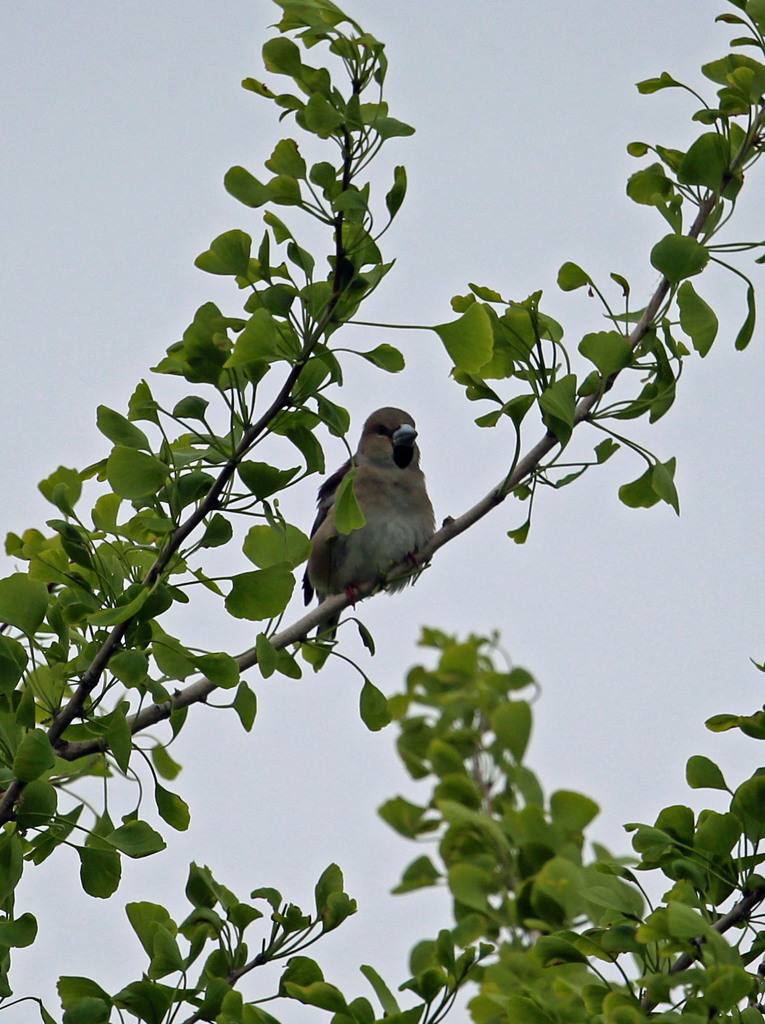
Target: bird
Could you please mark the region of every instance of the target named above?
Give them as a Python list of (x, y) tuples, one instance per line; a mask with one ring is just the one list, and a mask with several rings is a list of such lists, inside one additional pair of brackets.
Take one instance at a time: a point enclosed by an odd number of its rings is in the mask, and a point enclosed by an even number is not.
[[(365, 422), (356, 454), (324, 481), (318, 492), (316, 517), (311, 533), (312, 548), (303, 582), (305, 604), (309, 604), (315, 592), (320, 603), (329, 595), (345, 592), (353, 603), (357, 586), (382, 578), (390, 567), (408, 557), (416, 558), (416, 553), (434, 534), (435, 518), (422, 470), (414, 420), (406, 411), (386, 406), (373, 412)], [(335, 503), (342, 479), (354, 468), (353, 492), (365, 518), (365, 525), (347, 534), (340, 534), (335, 527)], [(389, 591), (400, 590), (408, 584), (410, 576), (389, 583)], [(326, 636), (334, 638), (339, 615), (328, 623)]]

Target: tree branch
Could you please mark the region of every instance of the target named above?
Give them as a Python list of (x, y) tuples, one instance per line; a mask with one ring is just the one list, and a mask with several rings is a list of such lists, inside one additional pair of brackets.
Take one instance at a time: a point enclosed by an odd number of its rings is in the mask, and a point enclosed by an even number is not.
[[(300, 358), (295, 362), (276, 396), (261, 417), (246, 429), (231, 458), (226, 462), (205, 496), (183, 524), (176, 528), (144, 578), (143, 586), (153, 588), (185, 540), (202, 521), (218, 507), (219, 499), (242, 459), (279, 412), (289, 406), (293, 390), (312, 352), (321, 339), (330, 322), (347, 284), (342, 279), (345, 269), (345, 251), (342, 238), (344, 215), (340, 210), (335, 219), (335, 268), (332, 275), (332, 289), (323, 313), (306, 339)], [(97, 652), (69, 701), (57, 711), (47, 734), (52, 747), (64, 750), (70, 745), (60, 739), (63, 733), (77, 717), (82, 716), (87, 699), (95, 688), (111, 657), (117, 652), (133, 619), (129, 619), (115, 626)], [(15, 805), (27, 784), (15, 779), (0, 797), (0, 825), (12, 819)], [(350, 179), (352, 155), (347, 141), (343, 151), (343, 180)], [(201, 690), (205, 691), (204, 683), (209, 687), (203, 694), (195, 696), (189, 703), (203, 701), (214, 686), (204, 679), (199, 681)], [(169, 717), (174, 707), (170, 706), (167, 712), (152, 721)], [(96, 750), (107, 749), (97, 745)]]
[[(712, 929), (721, 935), (739, 923), (748, 919), (751, 913), (765, 898), (765, 886), (759, 886), (745, 896), (727, 913), (718, 919), (711, 925)], [(673, 976), (691, 967), (698, 957), (693, 955), (684, 953), (677, 957), (670, 968), (668, 973)], [(641, 1010), (649, 1015), (658, 1004), (644, 996), (641, 1002)], [(698, 941), (703, 943), (703, 938)]]
[[(418, 553), (419, 561), (429, 562), (437, 550), (467, 530), (504, 501), (509, 493), (536, 470), (544, 457), (560, 443), (549, 431), (518, 463), (512, 473), (473, 506), (457, 518), (449, 518)], [(201, 677), (178, 692), (168, 701), (145, 708), (128, 719), (131, 732), (136, 733), (168, 718), (175, 711), (206, 700), (216, 687), (208, 678)], [(269, 639), (275, 649), (282, 649), (306, 638), (312, 629), (323, 624), (351, 603), (345, 594), (330, 596), (315, 609)], [(628, 340), (634, 350), (642, 341), (670, 291), (670, 285), (666, 278), (662, 278)], [(109, 746), (103, 738), (76, 742), (61, 741), (59, 731), (55, 748), (58, 755), (69, 760), (103, 751)], [(702, 201), (697, 215), (688, 233), (692, 237), (697, 237), (716, 204), (718, 194), (712, 193)], [(575, 411), (574, 427), (587, 419), (600, 397), (599, 392), (580, 400)], [(241, 672), (258, 664), (254, 647), (236, 659)], [(360, 600), (381, 589), (376, 581), (357, 587), (356, 599)], [(392, 567), (389, 577), (411, 573), (411, 564), (405, 560)], [(3, 809), (0, 801), (0, 823)]]

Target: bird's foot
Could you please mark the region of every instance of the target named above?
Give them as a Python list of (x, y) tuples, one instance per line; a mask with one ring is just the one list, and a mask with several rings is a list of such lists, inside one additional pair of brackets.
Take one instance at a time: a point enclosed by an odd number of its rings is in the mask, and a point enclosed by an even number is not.
[(355, 609), (357, 601), (359, 597), (359, 590), (354, 584), (347, 584), (344, 589), (346, 597), (350, 604)]

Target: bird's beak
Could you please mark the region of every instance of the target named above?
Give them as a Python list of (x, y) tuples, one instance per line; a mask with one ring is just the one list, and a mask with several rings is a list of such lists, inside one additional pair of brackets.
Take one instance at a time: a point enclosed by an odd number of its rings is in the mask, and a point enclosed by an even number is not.
[(417, 436), (417, 432), (414, 427), (409, 424), (402, 424), (392, 435), (392, 441), (394, 447), (404, 446), (409, 447), (413, 446)]
[(409, 424), (403, 424), (393, 432), (391, 439), (393, 448), (392, 453), (394, 462), (400, 469), (404, 469), (408, 467), (414, 458), (414, 448), (417, 432), (413, 426)]

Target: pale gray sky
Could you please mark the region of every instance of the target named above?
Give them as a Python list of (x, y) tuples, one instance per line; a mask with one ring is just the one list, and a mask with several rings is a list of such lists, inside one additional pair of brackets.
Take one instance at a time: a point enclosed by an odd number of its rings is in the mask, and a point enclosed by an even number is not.
[[(221, 187), (228, 166), (242, 163), (256, 174), (278, 138), (295, 133), (265, 102), (239, 88), (242, 77), (261, 77), (260, 48), (277, 9), (264, 0), (146, 4), (4, 0), (0, 8), (2, 108), (0, 311), (5, 359), (0, 430), (6, 480), (1, 532), (41, 525), (52, 514), (35, 485), (60, 464), (83, 467), (108, 451), (94, 424), (97, 403), (123, 410), (134, 386), (209, 298), (235, 316), (241, 300), (232, 285), (194, 270), (193, 260), (219, 232), (235, 227), (260, 235), (260, 215), (237, 204)], [(633, 512), (618, 503), (617, 487), (643, 471), (636, 457), (623, 453), (561, 492), (540, 493), (529, 541), (519, 548), (505, 536), (525, 515), (514, 500), (441, 552), (414, 590), (363, 605), (361, 615), (377, 637), (379, 654), (371, 661), (348, 629), (343, 646), (387, 693), (400, 689), (405, 670), (424, 656), (415, 646), (420, 623), (463, 632), (499, 629), (513, 660), (533, 671), (543, 688), (529, 760), (547, 789), (579, 789), (602, 804), (592, 835), (622, 854), (629, 848), (622, 822), (652, 819), (665, 803), (692, 802), (683, 782), (687, 756), (706, 752), (738, 782), (757, 765), (758, 748), (737, 733), (714, 738), (703, 727), (704, 718), (722, 711), (750, 713), (763, 703), (762, 678), (748, 661), (765, 659), (762, 596), (763, 329), (743, 355), (732, 348), (744, 312), (741, 282), (711, 271), (697, 285), (721, 315), (721, 335), (707, 360), (689, 359), (675, 408), (658, 426), (635, 435), (664, 460), (676, 454), (682, 517), (665, 506)], [(606, 284), (610, 270), (628, 276), (639, 303), (657, 282), (647, 253), (664, 232), (660, 216), (625, 199), (624, 181), (639, 165), (624, 150), (634, 138), (683, 148), (693, 139), (693, 99), (673, 91), (640, 98), (633, 83), (665, 70), (698, 86), (698, 65), (723, 54), (728, 31), (712, 22), (725, 5), (707, 0), (486, 2), (349, 1), (346, 10), (388, 45), (390, 111), (418, 128), (414, 138), (390, 142), (373, 181), (385, 191), (394, 163), (405, 163), (411, 183), (407, 202), (383, 246), (399, 262), (364, 312), (364, 319), (429, 324), (452, 319), (449, 298), (477, 281), (518, 299), (543, 287), (546, 310), (563, 322), (572, 352), (581, 334), (605, 326), (595, 301), (556, 289), (557, 269), (570, 258)], [(168, 835), (168, 853), (126, 865), (124, 885), (108, 905), (80, 893), (75, 855), (65, 852), (27, 873), (18, 902), (41, 918), (41, 942), (17, 956), (16, 992), (49, 994), (59, 973), (90, 974), (111, 989), (138, 975), (144, 963), (138, 942), (123, 929), (122, 905), (131, 898), (157, 899), (179, 915), (188, 859), (204, 862), (237, 893), (270, 884), (298, 903), (310, 904), (314, 881), (329, 861), (338, 861), (361, 912), (315, 950), (327, 977), (353, 995), (371, 995), (356, 965), (371, 962), (395, 985), (405, 978), (408, 947), (449, 923), (447, 899), (432, 893), (380, 899), (419, 850), (387, 831), (374, 809), (399, 791), (418, 798), (394, 758), (392, 729), (371, 736), (357, 719), (358, 680), (334, 665), (316, 678), (256, 680), (260, 717), (246, 736), (232, 714), (194, 709), (177, 753), (185, 768), (176, 785), (193, 810), (190, 832)], [(384, 403), (409, 408), (418, 422), (424, 466), (438, 518), (461, 513), (502, 477), (510, 438), (472, 426), (479, 411), (448, 378), (448, 360), (431, 332), (383, 336), (403, 349), (409, 366), (394, 378), (351, 364), (340, 400), (353, 413), (352, 443), (367, 412)], [(727, 239), (763, 236), (764, 168), (755, 169)], [(207, 610), (190, 626), (213, 647), (242, 650), (252, 630)], [(294, 522), (309, 529), (317, 481), (310, 481), (284, 505)], [(342, 341), (372, 346), (381, 332), (352, 327)], [(256, 977), (243, 989), (249, 998), (266, 991)], [(339, 443), (327, 444), (330, 465), (344, 457)]]

